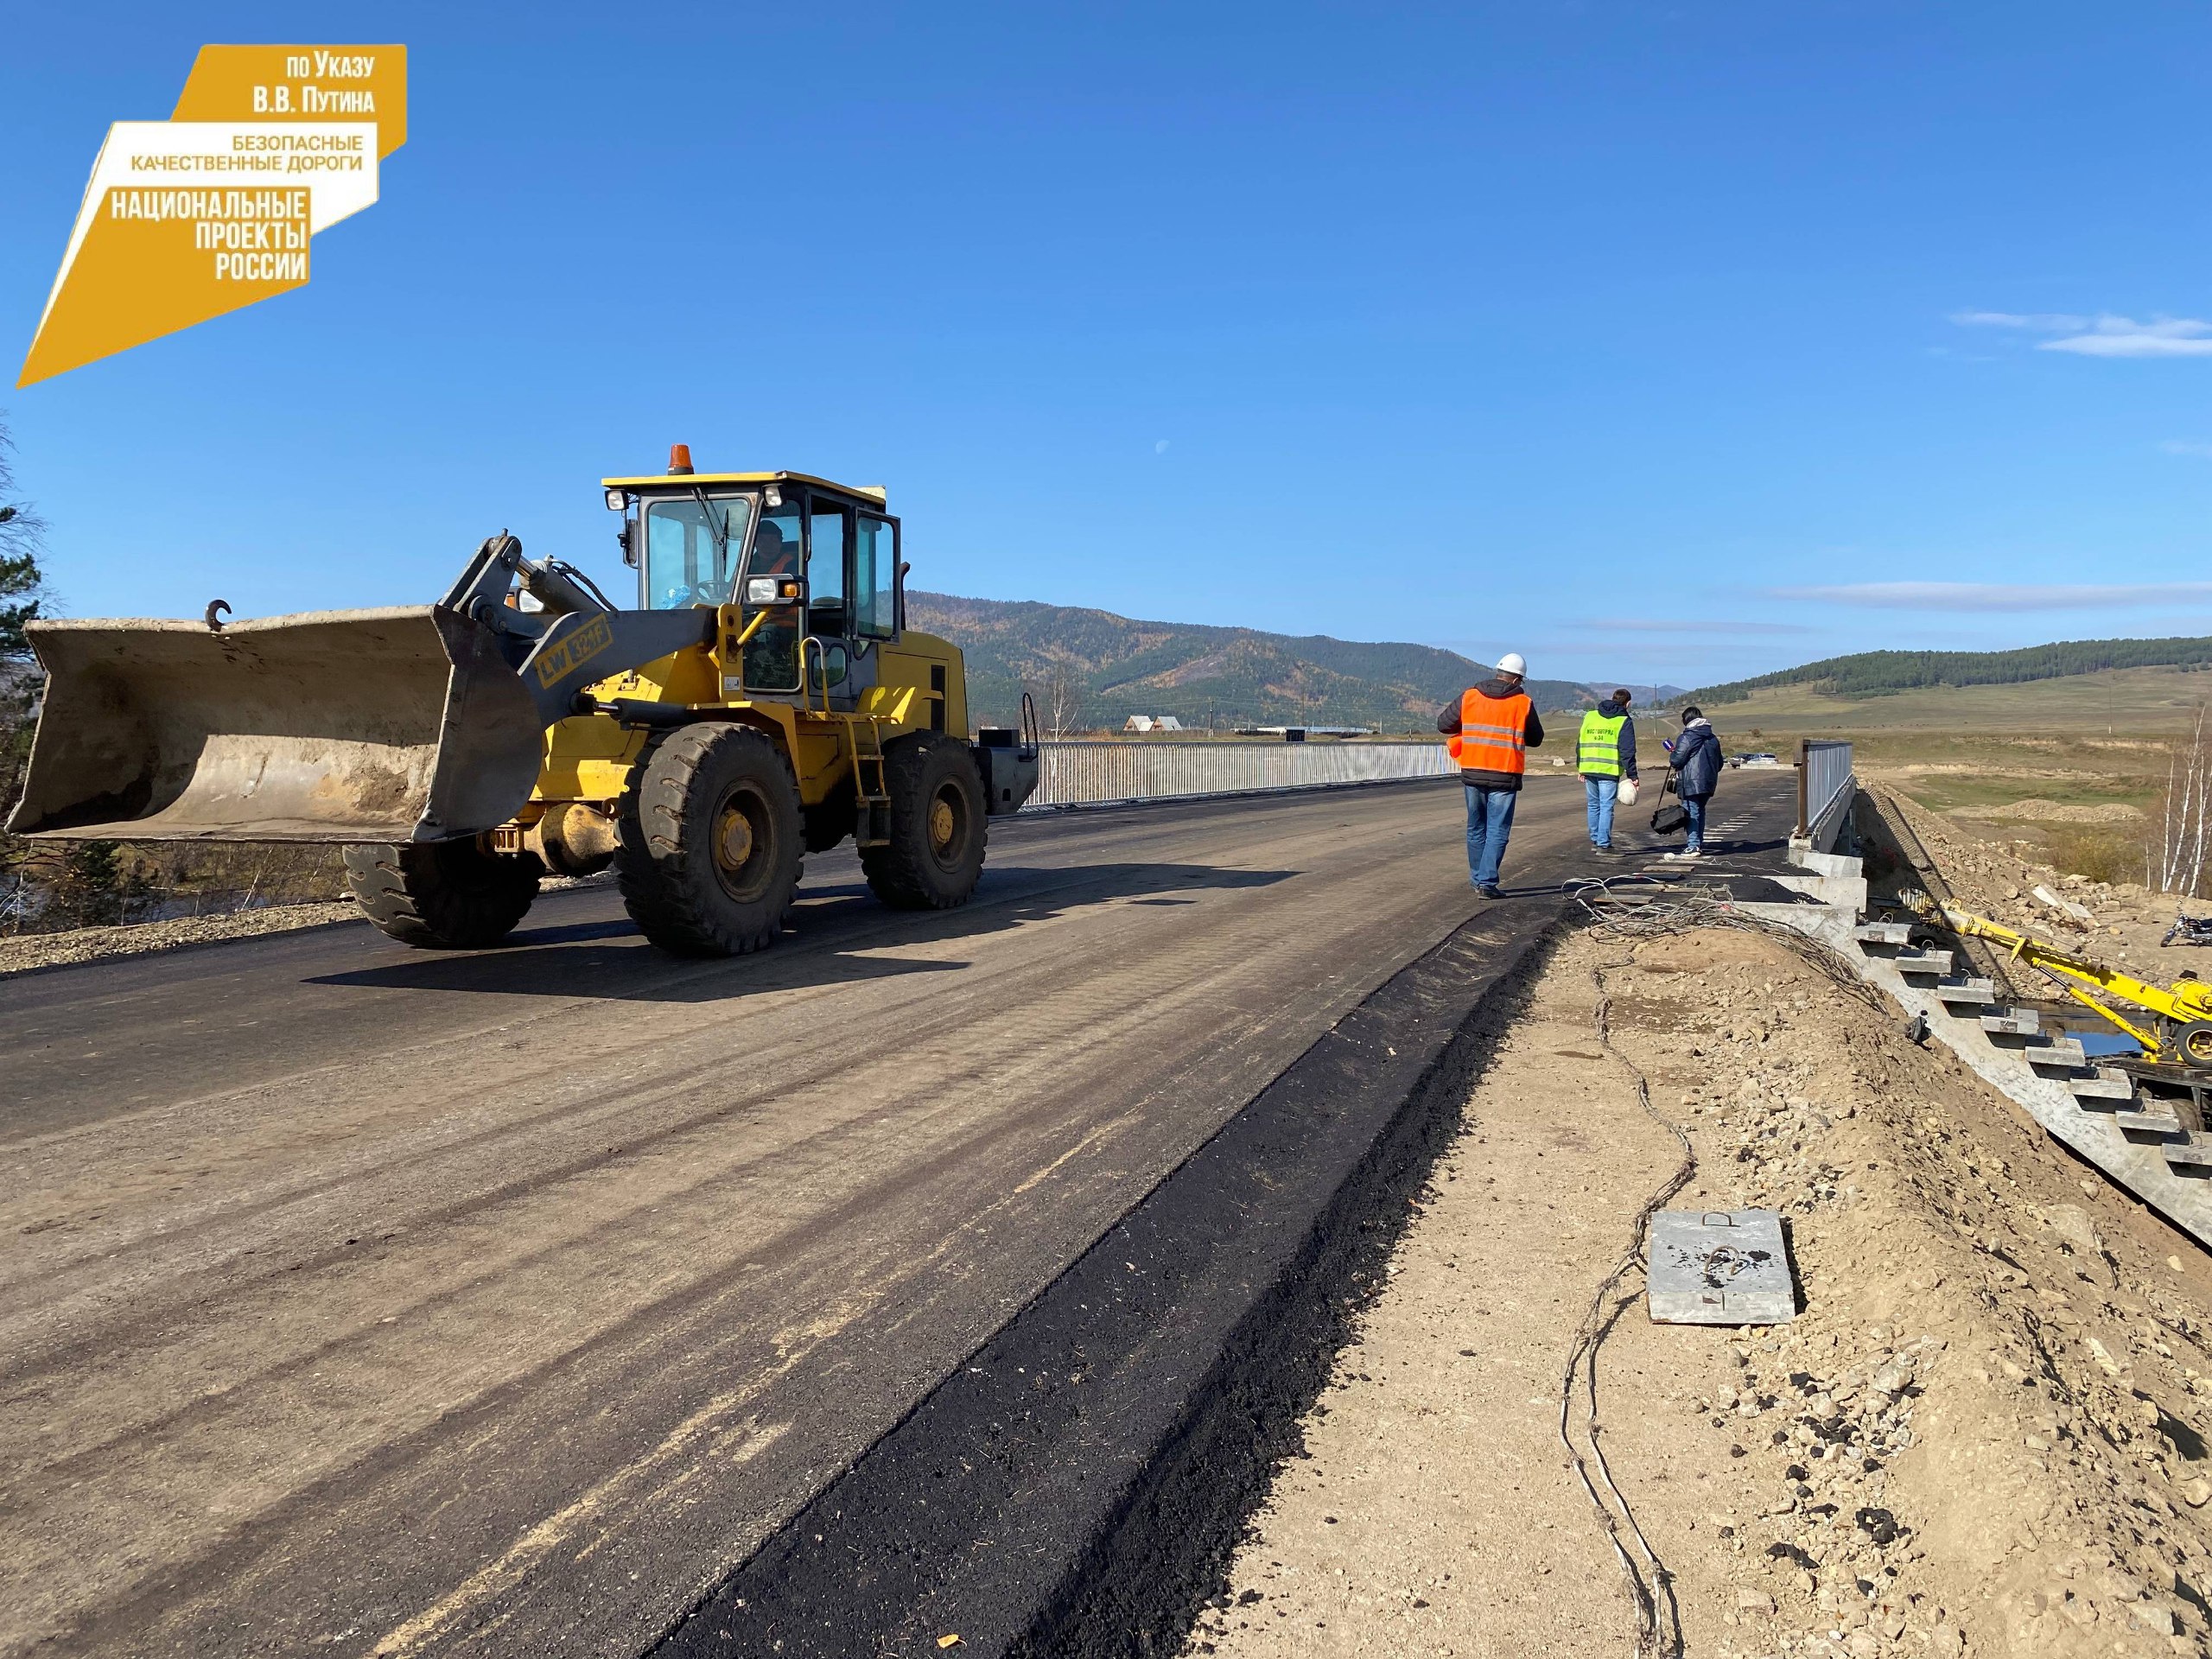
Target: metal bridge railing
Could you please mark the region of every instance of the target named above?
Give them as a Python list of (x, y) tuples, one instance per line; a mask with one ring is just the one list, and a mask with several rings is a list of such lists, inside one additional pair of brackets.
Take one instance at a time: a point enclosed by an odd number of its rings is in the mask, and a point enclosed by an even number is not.
[(1049, 741), (1040, 743), (1040, 781), (1026, 810), (1077, 804), (1171, 798), (1456, 776), (1459, 768), (1441, 743), (1177, 743)]
[(1851, 742), (1801, 740), (1798, 763), (1798, 805), (1795, 839), (1816, 842), (1823, 838), (1847, 807), (1857, 788)]

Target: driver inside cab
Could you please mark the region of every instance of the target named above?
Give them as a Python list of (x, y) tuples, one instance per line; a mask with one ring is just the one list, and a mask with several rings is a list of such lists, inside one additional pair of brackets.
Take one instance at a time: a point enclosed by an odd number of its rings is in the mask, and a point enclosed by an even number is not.
[(736, 558), (750, 522), (752, 505), (743, 499), (709, 500), (696, 497), (652, 502), (648, 510), (645, 585), (650, 608), (669, 609), (696, 605), (720, 606), (729, 600)]
[[(799, 612), (794, 607), (777, 607), (745, 645), (743, 670), (746, 683), (763, 689), (788, 690), (798, 686), (800, 633)], [(747, 576), (783, 576), (798, 574), (798, 548), (796, 537), (787, 538), (781, 525), (772, 518), (764, 518), (759, 527), (747, 568)]]

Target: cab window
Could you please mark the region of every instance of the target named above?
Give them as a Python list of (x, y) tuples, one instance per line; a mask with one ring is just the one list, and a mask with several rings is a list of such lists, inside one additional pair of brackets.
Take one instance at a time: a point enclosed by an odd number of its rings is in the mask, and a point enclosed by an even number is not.
[(801, 574), (803, 509), (787, 496), (781, 505), (768, 508), (762, 517), (752, 550), (747, 574), (759, 575)]
[(652, 500), (646, 506), (643, 573), (646, 607), (652, 609), (681, 608), (695, 605), (720, 606), (728, 601), (738, 558), (745, 544), (753, 505), (751, 497), (691, 497)]
[[(767, 616), (744, 646), (742, 672), (747, 688), (766, 690), (795, 690), (799, 686), (800, 615), (795, 607), (769, 607)], [(746, 567), (747, 576), (802, 575), (804, 512), (795, 492), (762, 514)], [(753, 620), (753, 608), (747, 607), (743, 617), (747, 625)]]
[(899, 552), (897, 522), (863, 513), (859, 515), (852, 598), (855, 616), (855, 633), (866, 636), (888, 639), (896, 637), (899, 628), (897, 601)]
[(811, 632), (829, 638), (847, 633), (849, 624), (845, 604), (845, 578), (851, 513), (843, 507), (823, 499), (814, 499), (809, 507), (807, 575)]

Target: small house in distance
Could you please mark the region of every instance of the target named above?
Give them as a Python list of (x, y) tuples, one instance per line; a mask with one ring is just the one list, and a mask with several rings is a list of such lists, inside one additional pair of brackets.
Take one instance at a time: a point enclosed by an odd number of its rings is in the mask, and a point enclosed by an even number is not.
[(1179, 718), (1171, 715), (1154, 715), (1133, 714), (1126, 718), (1122, 730), (1128, 733), (1176, 732), (1185, 729)]

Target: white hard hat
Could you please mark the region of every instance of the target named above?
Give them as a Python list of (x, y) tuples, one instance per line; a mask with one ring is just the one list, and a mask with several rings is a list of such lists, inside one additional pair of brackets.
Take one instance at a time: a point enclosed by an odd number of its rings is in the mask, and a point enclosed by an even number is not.
[(1496, 671), (1501, 674), (1510, 674), (1525, 677), (1527, 671), (1526, 660), (1518, 652), (1509, 652), (1500, 658), (1495, 665)]

